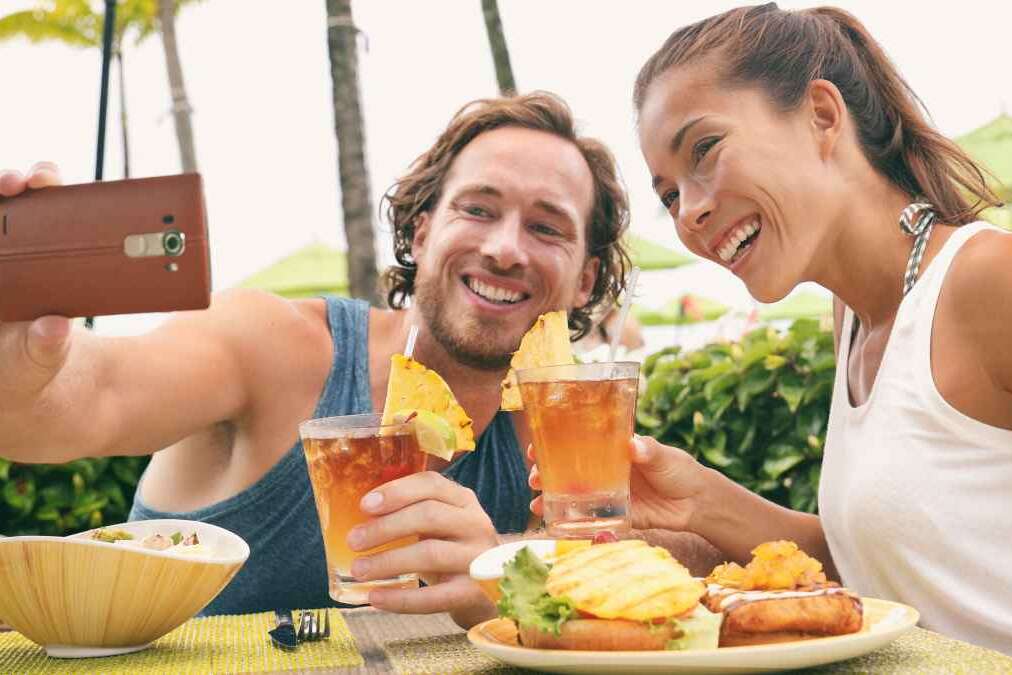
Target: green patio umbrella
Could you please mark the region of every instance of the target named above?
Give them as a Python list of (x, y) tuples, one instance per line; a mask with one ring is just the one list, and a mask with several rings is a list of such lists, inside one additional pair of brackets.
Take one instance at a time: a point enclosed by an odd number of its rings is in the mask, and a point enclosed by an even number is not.
[(349, 291), (346, 256), (344, 252), (318, 243), (314, 243), (303, 248), (260, 271), (239, 283), (239, 287), (267, 290), (287, 298), (302, 298), (328, 294), (347, 296)]
[(649, 309), (634, 305), (631, 311), (640, 323), (645, 326), (670, 325), (681, 325), (716, 320), (728, 312), (730, 308), (714, 300), (697, 295), (687, 293), (680, 297), (669, 301), (659, 309)]
[(818, 318), (832, 314), (832, 298), (803, 291), (792, 295), (779, 302), (762, 306), (758, 314), (760, 321), (792, 320), (800, 318)]
[(976, 160), (985, 166), (998, 181), (994, 186), (1004, 200), (1012, 200), (1012, 117), (1006, 114), (1002, 114), (991, 122), (967, 134), (956, 139), (957, 143)]
[(989, 209), (982, 214), (984, 218), (1008, 229), (1012, 229), (1012, 208), (1009, 204), (1012, 200), (1012, 117), (1004, 113), (987, 124), (967, 134), (956, 139), (957, 143), (977, 161), (989, 170), (993, 176), (991, 185), (1000, 198), (1006, 202), (1006, 206), (999, 209)]
[(689, 254), (679, 252), (630, 233), (625, 235), (625, 240), (628, 247), (633, 264), (637, 266), (643, 271), (672, 269), (696, 262), (697, 258)]

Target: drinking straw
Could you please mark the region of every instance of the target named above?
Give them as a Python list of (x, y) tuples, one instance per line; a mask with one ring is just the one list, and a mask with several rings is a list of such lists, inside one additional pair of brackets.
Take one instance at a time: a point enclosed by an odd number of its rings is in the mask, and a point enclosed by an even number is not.
[(403, 353), (406, 358), (411, 358), (412, 356), (419, 329), (416, 325), (412, 325), (409, 330), (409, 334), (407, 340)]
[(631, 271), (627, 286), (625, 301), (621, 308), (617, 325), (611, 338), (609, 350), (609, 361), (614, 361), (615, 359), (619, 341), (630, 309), (640, 271), (640, 267), (633, 267)]

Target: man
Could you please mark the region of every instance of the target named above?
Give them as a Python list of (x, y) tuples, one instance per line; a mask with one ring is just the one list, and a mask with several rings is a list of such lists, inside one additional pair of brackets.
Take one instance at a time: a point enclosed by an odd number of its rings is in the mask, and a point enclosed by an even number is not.
[[(66, 318), (46, 317), (31, 323), (0, 325), (0, 455), (21, 462), (65, 462), (79, 457), (155, 454), (136, 495), (133, 518), (175, 517), (210, 521), (239, 533), (253, 550), (245, 568), (207, 609), (209, 613), (259, 611), (281, 606), (329, 605), (321, 537), (296, 425), (308, 418), (382, 409), (391, 355), (402, 350), (411, 324), (421, 328), (413, 356), (443, 376), (474, 423), (479, 449), (446, 466), (433, 459), (427, 472), (395, 481), (366, 496), (361, 506), (377, 517), (348, 536), (353, 549), (363, 550), (406, 535), (419, 535), (419, 544), (358, 559), (352, 572), (363, 581), (418, 571), (428, 586), (415, 590), (373, 590), (369, 601), (378, 608), (404, 612), (449, 611), (462, 626), (487, 618), (493, 609), (466, 575), (471, 558), (498, 542), (497, 532), (523, 532), (529, 518), (525, 427), (498, 410), (500, 381), (523, 334), (542, 312), (567, 307), (577, 338), (588, 330), (590, 312), (602, 301), (614, 301), (622, 290), (627, 257), (618, 238), (627, 223), (627, 206), (610, 153), (600, 143), (575, 136), (570, 109), (550, 93), (477, 102), (461, 110), (387, 197), (399, 265), (389, 272), (391, 310), (369, 309), (362, 303), (331, 298), (293, 301), (251, 290), (217, 293), (209, 310), (179, 314), (148, 335), (115, 339), (72, 330)], [(0, 176), (0, 197), (59, 182), (55, 166), (40, 163), (26, 178), (12, 171)]]

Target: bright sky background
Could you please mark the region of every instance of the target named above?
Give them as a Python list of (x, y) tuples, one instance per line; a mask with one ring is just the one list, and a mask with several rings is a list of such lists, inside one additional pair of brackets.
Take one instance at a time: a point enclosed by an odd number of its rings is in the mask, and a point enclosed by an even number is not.
[[(188, 95), (193, 106), (198, 160), (207, 190), (215, 289), (226, 288), (315, 239), (343, 247), (324, 0), (209, 0), (180, 14), (177, 31)], [(586, 133), (604, 139), (614, 150), (631, 194), (634, 233), (677, 248), (672, 224), (660, 214), (635, 139), (630, 90), (639, 67), (675, 28), (739, 4), (714, 0), (675, 1), (499, 0), (517, 83), (521, 90), (548, 89), (567, 99)], [(471, 99), (496, 95), (496, 86), (479, 0), (354, 0), (353, 9), (361, 31), (360, 67), (369, 163), (375, 202), (407, 165), (434, 140), (455, 110)], [(945, 133), (956, 137), (988, 122), (1012, 105), (1012, 81), (1008, 67), (1012, 1), (966, 0), (957, 4), (842, 0), (837, 5), (854, 13), (882, 43)], [(100, 53), (19, 41), (0, 44), (0, 166), (24, 169), (39, 158), (58, 161), (69, 184), (93, 178), (100, 67)], [(160, 37), (156, 35), (137, 48), (128, 42), (125, 58), (132, 169), (135, 178), (179, 172), (179, 161)], [(720, 298), (744, 301), (742, 284), (715, 266), (702, 263), (680, 277), (684, 285), (719, 289)], [(113, 72), (105, 178), (122, 177), (118, 92)], [(101, 318), (98, 326), (108, 332), (135, 332), (153, 324), (153, 317)], [(33, 6), (31, 0), (0, 0), (0, 15)], [(383, 223), (379, 243), (381, 262), (391, 260), (388, 227)], [(783, 8), (814, 6), (804, 2), (780, 2)], [(658, 304), (667, 298), (652, 297), (646, 304)]]

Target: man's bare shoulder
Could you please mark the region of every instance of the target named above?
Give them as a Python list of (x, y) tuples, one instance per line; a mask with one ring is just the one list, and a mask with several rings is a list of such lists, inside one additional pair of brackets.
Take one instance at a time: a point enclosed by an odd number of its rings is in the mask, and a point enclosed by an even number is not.
[(332, 356), (332, 345), (327, 322), (325, 301), (321, 299), (291, 300), (266, 292), (252, 289), (232, 289), (214, 294), (211, 307), (193, 318), (190, 333), (211, 333), (226, 343), (247, 382), (247, 391), (255, 395), (266, 388), (274, 388), (288, 380), (303, 378), (312, 373), (328, 371)]
[(318, 340), (329, 334), (327, 326), (325, 304), (324, 300), (290, 300), (268, 292), (252, 289), (230, 289), (213, 294), (210, 308), (201, 312), (190, 312), (179, 315), (177, 319), (169, 324), (173, 329), (204, 331), (235, 339), (251, 349), (257, 350), (279, 344), (287, 344), (294, 340)]

